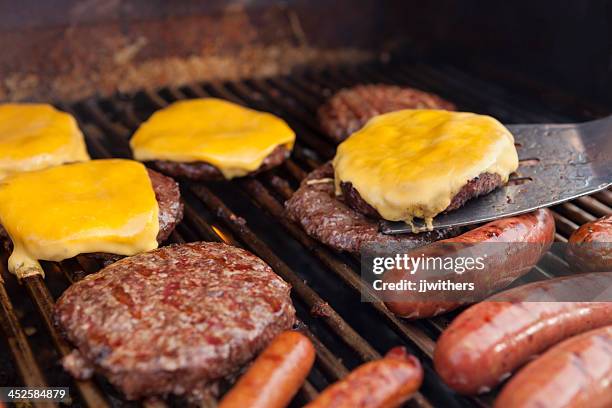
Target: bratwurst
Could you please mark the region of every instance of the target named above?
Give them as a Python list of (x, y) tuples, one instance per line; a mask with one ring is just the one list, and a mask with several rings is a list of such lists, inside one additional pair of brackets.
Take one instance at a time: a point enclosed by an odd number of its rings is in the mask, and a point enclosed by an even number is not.
[[(453, 389), (464, 394), (475, 394), (490, 390), (533, 356), (562, 340), (576, 334), (606, 325), (612, 324), (612, 302), (596, 301), (603, 291), (612, 286), (612, 273), (589, 274), (541, 281), (501, 292), (493, 297), (469, 308), (459, 315), (443, 333), (438, 340), (434, 355), (434, 365), (441, 378)], [(583, 301), (567, 301), (575, 299)]]
[(527, 407), (572, 408), (586, 407), (593, 408), (604, 408), (612, 406), (612, 326), (607, 326), (571, 338), (555, 346), (521, 370), (504, 388), (495, 402), (495, 408), (523, 408)]
[[(494, 221), (455, 237), (440, 241), (418, 250), (418, 254), (431, 257), (439, 257), (460, 254), (464, 252), (477, 251), (484, 252), (483, 268), (471, 270), (459, 275), (454, 270), (444, 271), (444, 275), (435, 275), (436, 279), (458, 282), (474, 283), (475, 290), (469, 294), (468, 302), (483, 299), (497, 290), (502, 289), (516, 279), (530, 271), (549, 248), (554, 239), (555, 225), (551, 212), (545, 208), (531, 213)], [(411, 290), (394, 290), (385, 294), (385, 303), (390, 310), (400, 316), (413, 319), (429, 317), (450, 311), (464, 304), (457, 297), (459, 293), (451, 292), (441, 295), (436, 300), (430, 293), (417, 293)], [(386, 273), (382, 279), (387, 283), (396, 283), (405, 280), (417, 280), (429, 276), (430, 270), (401, 270), (395, 269)]]
[(395, 347), (386, 354), (384, 358), (366, 363), (353, 370), (348, 376), (326, 388), (317, 398), (305, 406), (305, 408), (351, 408), (355, 407), (368, 408), (394, 408), (399, 406), (413, 395), (421, 386), (423, 379), (423, 370), (417, 358), (411, 355), (402, 347)]
[(594, 221), (586, 223), (572, 233), (569, 239), (565, 255), (566, 259), (575, 272), (586, 272), (591, 271), (595, 272), (612, 271), (612, 215), (608, 215)]

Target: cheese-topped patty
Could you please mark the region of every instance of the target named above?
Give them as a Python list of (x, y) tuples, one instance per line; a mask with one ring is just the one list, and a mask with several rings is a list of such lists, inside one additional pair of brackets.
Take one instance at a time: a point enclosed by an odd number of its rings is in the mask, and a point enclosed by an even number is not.
[(471, 180), (483, 173), (498, 174), (504, 183), (519, 164), (512, 134), (500, 123), (492, 117), (470, 113), (435, 110), (402, 110), (374, 117), (359, 131), (340, 144), (333, 162), (335, 174), (336, 192), (340, 192), (340, 183), (351, 183), (364, 201), (378, 211), (381, 217), (388, 220), (411, 222), (414, 217), (423, 218), (430, 223), (432, 218), (446, 209), (455, 195)]
[(284, 146), (290, 150), (294, 145), (295, 134), (283, 120), (269, 113), (255, 111), (230, 102), (213, 98), (205, 98), (176, 102), (152, 115), (135, 133), (130, 143), (135, 158), (142, 161), (163, 160), (188, 163), (205, 162), (218, 168), (226, 179), (243, 176), (258, 169), (266, 158), (277, 146)]
[(43, 272), (37, 260), (59, 261), (84, 253), (102, 252), (123, 255), (131, 255), (156, 248), (158, 244), (156, 238), (159, 229), (158, 214), (158, 205), (152, 185), (144, 164), (129, 160), (109, 159), (62, 165), (47, 169), (16, 174), (8, 177), (0, 182), (0, 222), (12, 240), (14, 248), (8, 262), (9, 270), (21, 278)]
[(74, 118), (67, 113), (59, 111), (50, 105), (44, 104), (0, 104), (0, 178), (18, 172), (36, 170), (70, 162), (76, 162), (89, 160), (83, 137)]

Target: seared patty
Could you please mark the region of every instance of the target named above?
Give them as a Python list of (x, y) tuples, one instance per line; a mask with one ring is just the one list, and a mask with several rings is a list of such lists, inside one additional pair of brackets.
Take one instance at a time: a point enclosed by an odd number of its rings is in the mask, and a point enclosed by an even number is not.
[(158, 204), (159, 212), (158, 211), (159, 229), (157, 240), (160, 243), (164, 242), (170, 235), (176, 226), (183, 218), (183, 204), (181, 200), (180, 190), (178, 184), (171, 178), (163, 175), (151, 169), (147, 169)]
[[(166, 161), (154, 161), (153, 164), (162, 172), (171, 176), (178, 177), (185, 177), (194, 180), (203, 181), (224, 180), (225, 178), (219, 169), (211, 164), (204, 162), (195, 162), (189, 163)], [(247, 175), (254, 175), (277, 166), (284, 162), (290, 156), (290, 151), (284, 146), (279, 145), (264, 159), (260, 167)]]
[[(487, 173), (483, 173), (476, 177), (468, 181), (452, 199), (450, 204), (443, 212), (451, 211), (461, 207), (470, 199), (486, 194), (492, 191), (503, 184), (501, 177), (497, 174)], [(341, 186), (344, 202), (353, 209), (367, 216), (378, 219), (383, 218), (379, 215), (378, 211), (365, 201), (363, 199), (359, 193), (350, 182), (341, 182)]]
[(287, 217), (300, 224), (307, 234), (320, 241), (338, 250), (359, 253), (364, 245), (371, 244), (386, 244), (401, 243), (403, 248), (422, 246), (457, 234), (459, 230), (452, 229), (446, 230), (438, 230), (417, 234), (387, 235), (380, 233), (378, 221), (369, 218), (347, 206), (341, 197), (336, 197), (333, 180), (334, 174), (331, 163), (327, 163), (310, 173), (302, 182), (300, 186), (289, 200), (285, 204)]
[(404, 109), (434, 109), (455, 110), (455, 105), (435, 95), (412, 88), (378, 84), (376, 85), (360, 85), (350, 88), (342, 89), (334, 95), (323, 105), (319, 108), (318, 115), (320, 124), (325, 133), (335, 141), (340, 142), (361, 128), (371, 118), (381, 114)]
[(77, 349), (63, 360), (64, 368), (77, 378), (89, 378), (95, 371), (104, 375), (131, 400), (147, 396), (174, 394), (197, 398), (210, 389), (216, 381), (235, 372), (254, 357), (279, 333), (295, 324), (295, 312), (289, 296), (290, 287), (261, 260), (245, 250), (219, 243), (197, 242), (170, 246), (123, 259), (69, 287), (56, 303), (54, 314), (55, 323)]

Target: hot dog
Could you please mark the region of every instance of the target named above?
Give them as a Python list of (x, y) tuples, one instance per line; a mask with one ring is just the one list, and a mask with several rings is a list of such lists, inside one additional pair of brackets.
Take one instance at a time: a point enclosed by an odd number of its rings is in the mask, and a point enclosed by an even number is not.
[(567, 408), (578, 407), (603, 408), (612, 406), (612, 326), (607, 326), (571, 338), (557, 345), (529, 364), (511, 379), (501, 392), (494, 405), (497, 408), (534, 407), (562, 407)]
[[(472, 394), (488, 391), (535, 355), (564, 339), (585, 331), (612, 324), (612, 302), (591, 300), (608, 300), (609, 294), (601, 293), (612, 286), (612, 273), (593, 273), (538, 282), (501, 292), (488, 300), (475, 305), (460, 314), (443, 333), (438, 340), (434, 354), (434, 366), (441, 378), (452, 388), (461, 393)], [(566, 301), (581, 298), (588, 301)]]
[(390, 408), (398, 406), (409, 398), (420, 387), (423, 377), (423, 370), (417, 358), (408, 354), (403, 347), (397, 347), (390, 350), (384, 358), (364, 364), (353, 371), (346, 377), (325, 389), (315, 400), (308, 404), (303, 408), (351, 408), (355, 407), (368, 408)]
[(306, 378), (314, 362), (315, 354), (313, 345), (305, 335), (295, 331), (286, 331), (277, 336), (257, 358), (251, 366), (219, 403), (218, 408), (241, 408), (245, 407), (254, 408), (282, 408), (287, 406)]
[[(473, 282), (476, 289), (471, 295), (472, 301), (479, 300), (506, 286), (519, 277), (529, 272), (549, 248), (554, 239), (555, 223), (550, 210), (542, 209), (531, 213), (494, 221), (455, 237), (440, 241), (415, 251), (416, 254), (431, 257), (441, 257), (471, 247), (481, 251), (487, 251), (482, 269), (475, 269), (459, 275), (452, 270), (442, 276), (436, 276), (436, 279), (447, 280), (455, 282)], [(408, 318), (424, 318), (440, 314), (461, 306), (462, 302), (451, 298), (454, 294), (449, 293), (449, 299), (433, 299), (429, 293), (421, 294), (410, 291), (393, 290), (393, 293), (385, 293), (386, 306), (397, 315)], [(403, 280), (420, 280), (431, 272), (418, 269), (414, 271), (400, 270), (391, 270), (383, 276), (383, 281), (387, 283), (401, 282)], [(477, 245), (481, 243), (485, 244), (478, 249)]]
[(594, 221), (586, 223), (571, 234), (566, 251), (566, 259), (575, 272), (595, 271), (612, 271), (612, 215), (608, 215)]

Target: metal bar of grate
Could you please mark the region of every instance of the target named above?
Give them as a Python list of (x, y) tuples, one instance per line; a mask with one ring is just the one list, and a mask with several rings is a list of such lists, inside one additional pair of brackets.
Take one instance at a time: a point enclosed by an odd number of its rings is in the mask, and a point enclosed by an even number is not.
[[(13, 306), (5, 287), (3, 279), (0, 276), (0, 324), (3, 330), (11, 352), (24, 385), (28, 387), (47, 387), (47, 383), (37, 363), (32, 350), (25, 334), (14, 311)], [(49, 402), (36, 402), (34, 405), (42, 408), (53, 407), (57, 405)]]
[[(43, 279), (40, 275), (35, 275), (24, 279), (24, 284), (31, 298), (35, 304), (49, 334), (57, 350), (62, 357), (67, 356), (71, 351), (70, 347), (58, 332), (53, 323), (52, 317), (54, 302), (52, 297)], [(93, 407), (107, 407), (108, 405), (102, 394), (92, 381), (88, 380), (87, 381), (75, 380), (75, 383), (80, 394), (87, 405)]]

